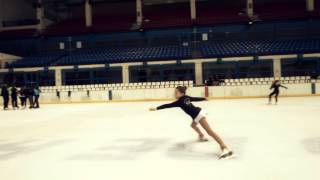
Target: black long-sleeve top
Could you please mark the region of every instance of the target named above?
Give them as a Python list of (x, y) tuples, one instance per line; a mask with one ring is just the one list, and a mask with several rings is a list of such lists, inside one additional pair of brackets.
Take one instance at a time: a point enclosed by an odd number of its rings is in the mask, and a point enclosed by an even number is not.
[(17, 89), (14, 87), (12, 87), (11, 92), (11, 97), (16, 98), (17, 96)]
[(6, 87), (2, 87), (1, 90), (1, 96), (5, 97), (9, 97), (9, 93)]
[(280, 84), (272, 84), (270, 88), (270, 89), (274, 89), (275, 92), (279, 92), (280, 87), (286, 88), (288, 88)]
[(194, 119), (197, 117), (201, 110), (201, 108), (195, 106), (190, 102), (197, 101), (204, 101), (207, 99), (205, 98), (197, 97), (183, 96), (176, 101), (172, 103), (168, 104), (160, 105), (162, 106), (157, 107), (157, 110), (159, 110), (167, 108), (180, 107), (183, 111)]

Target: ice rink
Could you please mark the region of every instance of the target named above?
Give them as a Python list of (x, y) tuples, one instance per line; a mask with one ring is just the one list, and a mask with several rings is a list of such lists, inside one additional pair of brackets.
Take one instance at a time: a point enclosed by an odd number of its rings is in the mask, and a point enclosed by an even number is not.
[(0, 111), (0, 180), (144, 180), (249, 180), (320, 180), (320, 97), (306, 97), (304, 98), (280, 98), (279, 105), (266, 105), (266, 99), (216, 100), (206, 102), (194, 103), (209, 112), (208, 119), (213, 129), (221, 135), (237, 155), (234, 159), (224, 160), (218, 160), (219, 148), (213, 140), (203, 143), (195, 141), (197, 137), (190, 127), (191, 119), (178, 108), (152, 112), (147, 111), (149, 107), (159, 105), (166, 102), (147, 102), (53, 105), (43, 105), (41, 109), (35, 110)]

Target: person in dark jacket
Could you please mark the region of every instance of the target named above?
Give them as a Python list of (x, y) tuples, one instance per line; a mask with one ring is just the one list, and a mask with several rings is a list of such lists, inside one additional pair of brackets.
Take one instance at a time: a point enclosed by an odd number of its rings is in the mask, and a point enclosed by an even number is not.
[(8, 110), (9, 98), (9, 92), (6, 85), (3, 85), (1, 89), (1, 95), (3, 99), (3, 108), (4, 110)]
[(221, 155), (218, 157), (221, 159), (232, 157), (233, 157), (233, 153), (227, 146), (219, 136), (218, 134), (213, 131), (207, 121), (205, 111), (200, 108), (193, 105), (192, 102), (199, 101), (205, 101), (206, 99), (207, 98), (195, 97), (191, 97), (186, 95), (186, 90), (187, 88), (182, 86), (178, 86), (175, 90), (175, 95), (176, 101), (171, 103), (162, 105), (155, 108), (150, 108), (150, 111), (155, 111), (164, 109), (169, 108), (179, 107), (180, 108), (188, 115), (192, 118), (192, 121), (191, 126), (197, 133), (199, 137), (199, 141), (208, 141), (204, 136), (203, 134), (197, 125), (200, 124), (201, 126), (207, 133), (210, 136), (219, 144), (222, 151)]
[(26, 90), (26, 96), (29, 102), (30, 106), (29, 107), (30, 109), (34, 108), (34, 88), (32, 87), (28, 87)]
[(19, 108), (18, 104), (18, 100), (17, 96), (18, 96), (17, 88), (13, 85), (11, 89), (11, 100), (13, 109)]
[(35, 89), (34, 87), (34, 98), (35, 96), (34, 103), (34, 108), (39, 108), (39, 99), (41, 91), (39, 88), (40, 87), (36, 87)]
[(26, 97), (27, 99), (26, 95), (27, 91), (26, 93), (26, 88), (24, 87), (22, 87), (19, 92), (20, 101), (22, 109), (23, 108), (27, 107), (26, 106)]

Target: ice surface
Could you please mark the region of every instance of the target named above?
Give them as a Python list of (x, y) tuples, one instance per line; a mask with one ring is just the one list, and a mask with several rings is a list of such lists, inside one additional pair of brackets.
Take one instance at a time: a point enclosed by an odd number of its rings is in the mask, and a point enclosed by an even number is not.
[(190, 127), (191, 119), (179, 109), (171, 109), (153, 112), (146, 110), (151, 106), (159, 105), (165, 102), (147, 102), (92, 104), (44, 105), (38, 110), (0, 111), (0, 180), (125, 180), (129, 179), (150, 180), (180, 179), (185, 180), (278, 180), (319, 180), (320, 173), (320, 97), (306, 97), (304, 98), (280, 98), (279, 105), (266, 105), (266, 99), (216, 100), (206, 102), (194, 103), (209, 112), (208, 120), (211, 125), (235, 151), (238, 157), (228, 160), (218, 160), (219, 148), (214, 141), (199, 143), (195, 141), (197, 136)]

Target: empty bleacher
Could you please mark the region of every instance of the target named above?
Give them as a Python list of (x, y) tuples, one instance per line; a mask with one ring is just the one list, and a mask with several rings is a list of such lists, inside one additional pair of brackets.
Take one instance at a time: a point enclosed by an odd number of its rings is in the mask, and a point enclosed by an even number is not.
[(209, 42), (202, 44), (201, 49), (202, 53), (204, 57), (219, 57), (234, 56), (257, 55), (285, 54), (296, 53), (294, 54), (305, 53), (311, 53), (320, 51), (320, 40), (314, 39), (312, 40), (289, 40), (267, 41), (245, 41), (225, 42), (217, 41)]
[[(45, 53), (38, 55), (33, 55), (22, 59), (10, 65), (10, 67), (34, 67), (54, 65), (73, 65), (96, 64), (121, 63), (126, 62), (139, 62), (161, 60), (179, 60), (192, 58), (192, 52), (193, 48), (192, 46), (172, 45), (162, 46), (146, 47), (116, 48), (112, 48), (88, 50), (78, 50), (70, 52), (66, 52), (62, 51), (54, 53)], [(228, 41), (224, 42), (220, 41), (209, 41), (200, 44), (201, 56), (205, 58), (230, 57), (244, 56), (267, 55), (296, 54), (311, 53), (320, 52), (320, 39), (314, 39), (312, 40), (289, 40), (267, 41)]]
[(204, 1), (202, 2), (198, 2), (197, 5), (197, 19), (195, 20), (195, 24), (198, 25), (210, 25), (234, 23), (246, 22), (250, 21), (250, 19), (243, 11), (241, 12), (242, 8), (244, 8), (245, 4), (238, 4), (239, 2), (234, 2), (239, 5), (233, 4), (235, 5), (227, 5), (222, 3), (224, 2), (216, 2)]
[(301, 0), (290, 2), (288, 5), (288, 2), (262, 2), (258, 2), (254, 4), (254, 10), (255, 14), (259, 17), (260, 20), (276, 20), (291, 19), (304, 18), (308, 16), (308, 14), (306, 8), (306, 2)]
[(43, 34), (43, 35), (48, 36), (55, 36), (74, 35), (85, 34), (90, 32), (90, 28), (86, 27), (85, 21), (84, 17), (80, 18), (72, 18), (63, 20), (48, 27), (44, 33)]
[(94, 17), (93, 20), (93, 25), (91, 29), (91, 32), (96, 33), (106, 32), (119, 31), (129, 31), (134, 23), (136, 19), (135, 14), (124, 14), (126, 15), (108, 16), (102, 16)]
[(164, 46), (162, 47), (151, 47), (129, 48), (115, 48), (100, 50), (94, 50), (74, 52), (67, 56), (64, 56), (54, 64), (61, 65), (70, 65), (91, 64), (100, 64), (120, 62), (129, 62), (149, 60), (163, 60), (161, 59), (170, 60), (186, 58), (191, 58), (191, 52), (190, 47), (178, 46)]
[(191, 26), (192, 22), (190, 17), (190, 13), (189, 4), (187, 3), (178, 3), (174, 4), (170, 4), (154, 5), (149, 7), (145, 5), (144, 14), (144, 21), (141, 28), (146, 29), (158, 28), (169, 27), (169, 28), (176, 27), (180, 27)]
[(30, 67), (45, 67), (49, 66), (49, 65), (65, 55), (65, 53), (63, 52), (53, 52), (51, 53), (47, 53), (36, 55), (28, 56), (30, 57), (25, 57), (8, 65), (10, 69), (11, 68), (15, 68)]

